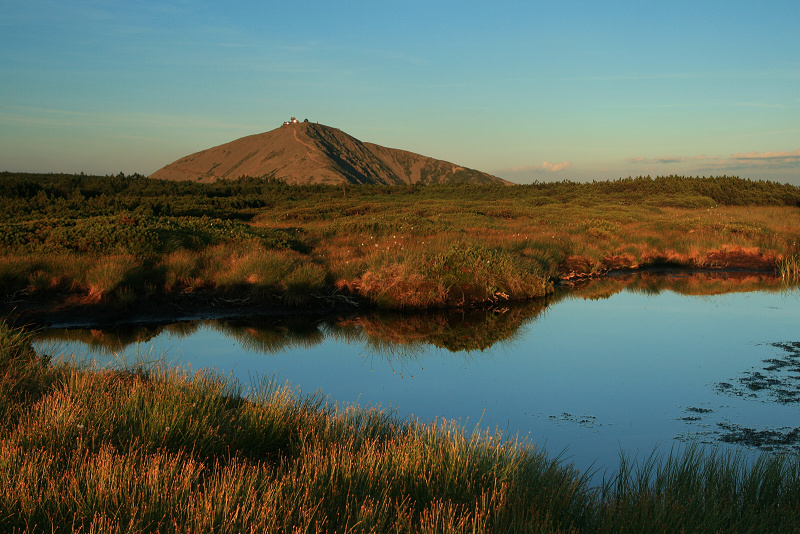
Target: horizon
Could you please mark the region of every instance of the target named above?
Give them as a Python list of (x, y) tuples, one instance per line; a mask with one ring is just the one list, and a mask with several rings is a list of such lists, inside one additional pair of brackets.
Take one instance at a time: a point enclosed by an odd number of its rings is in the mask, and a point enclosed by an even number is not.
[(245, 0), (226, 3), (176, 1), (104, 4), (89, 0), (71, 2), (6, 0), (0, 38), (0, 171), (111, 175), (150, 174), (184, 156), (241, 138), (275, 129), (292, 116), (335, 127), (360, 140), (455, 163), (517, 183), (610, 180), (632, 176), (732, 176), (800, 185), (800, 41), (795, 37), (800, 5), (795, 2), (676, 2), (659, 6), (624, 1), (613, 4), (510, 2), (495, 7), (475, 2), (413, 2), (397, 5), (364, 2), (270, 5)]

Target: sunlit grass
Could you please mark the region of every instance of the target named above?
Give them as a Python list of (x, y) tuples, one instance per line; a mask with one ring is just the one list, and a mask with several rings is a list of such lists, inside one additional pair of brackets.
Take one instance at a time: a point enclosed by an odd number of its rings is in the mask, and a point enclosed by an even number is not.
[(28, 334), (0, 325), (0, 530), (11, 532), (91, 531), (104, 532), (321, 532), (793, 532), (800, 523), (800, 461), (797, 456), (762, 455), (753, 463), (745, 456), (691, 447), (669, 455), (633, 460), (623, 457), (619, 467), (595, 487), (591, 483), (593, 472), (582, 473), (528, 443), (490, 431), (469, 431), (449, 421), (400, 420), (391, 412), (375, 408), (334, 406), (319, 394), (307, 396), (274, 380), (265, 380), (248, 389), (229, 378), (205, 371), (190, 373), (181, 369), (138, 365), (120, 369), (81, 368), (63, 363), (52, 365), (32, 352)]
[(800, 279), (800, 255), (793, 255), (781, 260), (778, 265), (778, 271), (781, 277), (786, 280), (796, 280)]
[(85, 282), (88, 287), (88, 295), (89, 299), (95, 301), (100, 300), (124, 284), (130, 273), (139, 266), (139, 262), (135, 259), (129, 256), (108, 256), (101, 259), (87, 271), (85, 278)]
[(600, 532), (682, 532), (790, 532), (800, 526), (800, 495), (793, 488), (800, 484), (800, 465), (797, 454), (785, 456), (762, 455), (753, 460), (741, 453), (703, 450), (695, 445), (682, 450), (672, 452), (666, 457), (654, 455), (640, 460), (631, 460), (623, 455), (617, 472), (602, 484), (599, 495), (601, 505), (599, 520)]
[[(234, 193), (203, 185), (184, 199), (187, 215), (165, 216), (120, 214), (97, 216), (87, 223), (78, 217), (39, 218), (18, 206), (28, 219), (23, 224), (8, 223), (0, 265), (0, 289), (7, 299), (51, 295), (60, 291), (90, 300), (131, 302), (154, 293), (196, 291), (240, 292), (249, 298), (306, 306), (320, 298), (342, 293), (385, 308), (417, 308), (477, 304), (499, 298), (526, 299), (540, 297), (544, 286), (568, 276), (597, 275), (613, 269), (669, 264), (689, 267), (722, 268), (727, 265), (724, 255), (751, 256), (765, 270), (778, 270), (797, 253), (800, 216), (791, 187), (729, 178), (699, 179), (672, 177), (587, 184), (564, 183), (511, 187), (446, 187), (350, 188), (346, 192), (321, 187), (293, 188), (243, 181), (227, 188), (268, 189), (267, 198), (248, 200), (259, 208), (230, 209), (212, 219), (193, 205), (217, 204)], [(435, 268), (441, 257), (456, 247), (484, 251), (491, 264), (468, 283)], [(148, 182), (156, 189), (173, 185)], [(52, 210), (70, 210), (53, 203)]]

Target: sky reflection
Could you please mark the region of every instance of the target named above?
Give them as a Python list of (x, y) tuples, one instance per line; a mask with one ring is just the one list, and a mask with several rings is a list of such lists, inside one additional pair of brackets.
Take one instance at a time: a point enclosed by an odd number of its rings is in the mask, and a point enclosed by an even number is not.
[[(494, 320), (488, 325), (506, 329), (512, 323), (515, 331), (490, 346), (453, 352), (427, 343), (392, 345), (385, 338), (403, 329), (385, 318), (316, 325), (306, 338), (293, 333), (296, 343), (275, 343), (279, 332), (290, 332), (288, 325), (257, 328), (245, 321), (230, 323), (213, 322), (164, 329), (142, 337), (145, 341), (115, 348), (112, 357), (96, 351), (91, 357), (133, 360), (137, 355), (164, 356), (169, 363), (181, 363), (195, 369), (212, 367), (249, 385), (266, 376), (289, 382), (306, 393), (321, 392), (340, 404), (379, 405), (404, 417), (456, 419), (467, 427), (498, 429), (546, 447), (553, 454), (562, 453), (580, 468), (616, 466), (620, 451), (647, 456), (656, 446), (667, 449), (693, 439), (716, 444), (724, 433), (719, 424), (776, 429), (796, 425), (799, 405), (719, 393), (719, 383), (737, 383), (750, 372), (764, 367), (763, 361), (786, 353), (773, 343), (799, 341), (800, 292), (796, 290), (762, 291), (691, 297), (666, 290), (656, 294), (628, 290), (595, 300), (567, 297), (545, 308), (528, 309), (511, 323)], [(84, 341), (63, 341), (67, 336), (54, 334), (39, 341), (41, 351), (86, 354)], [(439, 338), (459, 334), (449, 324), (435, 327)], [(468, 329), (485, 323), (462, 320)]]

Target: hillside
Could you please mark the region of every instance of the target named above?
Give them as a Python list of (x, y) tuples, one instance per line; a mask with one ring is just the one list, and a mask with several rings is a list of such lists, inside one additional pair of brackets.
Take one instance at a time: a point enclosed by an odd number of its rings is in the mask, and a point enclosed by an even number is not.
[(362, 142), (336, 128), (309, 122), (286, 123), (275, 130), (245, 137), (183, 157), (152, 174), (150, 178), (207, 182), (246, 176), (259, 177), (268, 176), (293, 184), (337, 184), (341, 183), (394, 185), (420, 183), (509, 183), (492, 175), (414, 153)]

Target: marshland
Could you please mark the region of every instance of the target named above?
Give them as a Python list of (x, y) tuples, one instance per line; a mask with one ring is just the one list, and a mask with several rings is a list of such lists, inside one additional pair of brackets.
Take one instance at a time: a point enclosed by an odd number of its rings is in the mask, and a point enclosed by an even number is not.
[(666, 265), (700, 268), (741, 268), (797, 276), (800, 188), (791, 185), (734, 178), (648, 177), (589, 183), (560, 182), (515, 186), (458, 184), (418, 186), (291, 186), (269, 179), (243, 179), (206, 184), (154, 180), (139, 176), (100, 177), (3, 173), (0, 182), (2, 197), (0, 289), (7, 295), (6, 306), (40, 300), (65, 304), (110, 304), (128, 308), (169, 293), (220, 293), (289, 307), (351, 299), (382, 308), (415, 309), (458, 306), (544, 297), (556, 281), (614, 270)]
[[(209, 184), (163, 182), (136, 176), (4, 175), (0, 180), (3, 314), (2, 341), (2, 500), (0, 522), (6, 530), (163, 531), (440, 531), (444, 532), (795, 531), (800, 523), (800, 467), (796, 446), (725, 441), (769, 431), (792, 434), (788, 423), (765, 429), (723, 413), (725, 406), (757, 394), (747, 407), (797, 409), (791, 398), (797, 361), (791, 318), (796, 317), (800, 227), (800, 190), (794, 186), (735, 178), (645, 177), (594, 183), (561, 182), (523, 186), (290, 186), (259, 178)], [(615, 447), (613, 464), (592, 465), (592, 443), (614, 441), (599, 425), (621, 426), (620, 412), (604, 412), (590, 394), (642, 379), (624, 371), (649, 357), (655, 374), (683, 396), (671, 412), (641, 416), (688, 437), (666, 448), (643, 432), (634, 450)], [(348, 373), (403, 374), (390, 380), (412, 389), (405, 398), (349, 397), (335, 390), (338, 366)], [(194, 342), (219, 351), (201, 363), (185, 348), (179, 365), (167, 361), (176, 339), (215, 329), (256, 355), (263, 367), (243, 369), (244, 353), (229, 354), (207, 337)], [(537, 392), (525, 401), (534, 432), (509, 422), (520, 408), (486, 406), (504, 393)], [(493, 393), (456, 375), (455, 368), (485, 376), (502, 367), (523, 383), (518, 389), (503, 378)], [(461, 412), (423, 398), (415, 388), (460, 391)], [(297, 348), (310, 349), (295, 376), (288, 356), (279, 365), (262, 361)], [(648, 331), (614, 330), (622, 323), (662, 325), (661, 337), (649, 337)], [(107, 356), (124, 352), (126, 327), (137, 353), (111, 365)], [(164, 333), (174, 336), (156, 353), (146, 351)], [(314, 366), (330, 385), (304, 381)], [(653, 308), (670, 309), (678, 299), (682, 307), (667, 315), (648, 315)], [(569, 436), (590, 444), (583, 452), (570, 449)], [(713, 436), (693, 431), (705, 421), (717, 430)], [(330, 337), (337, 343), (337, 356), (325, 359)], [(584, 391), (562, 389), (570, 381), (583, 383)], [(694, 382), (670, 381), (672, 375), (694, 376)], [(369, 389), (364, 375), (351, 388)], [(749, 313), (765, 315), (767, 323), (755, 323)], [(192, 317), (212, 323), (175, 322)], [(558, 426), (570, 430), (557, 442)]]

